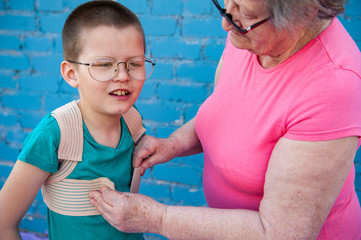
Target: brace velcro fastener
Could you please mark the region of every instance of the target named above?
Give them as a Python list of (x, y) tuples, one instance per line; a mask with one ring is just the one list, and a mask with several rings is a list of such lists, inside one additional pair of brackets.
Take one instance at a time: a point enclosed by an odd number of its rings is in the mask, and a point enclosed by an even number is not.
[(93, 205), (90, 204), (89, 192), (98, 190), (104, 186), (108, 187), (113, 190), (115, 189), (113, 182), (107, 178), (102, 177), (92, 180), (65, 179), (60, 182), (56, 182), (51, 184), (47, 184), (43, 185), (42, 190), (43, 197), (45, 202), (49, 209), (60, 214), (71, 216), (83, 216), (98, 215), (100, 214)]

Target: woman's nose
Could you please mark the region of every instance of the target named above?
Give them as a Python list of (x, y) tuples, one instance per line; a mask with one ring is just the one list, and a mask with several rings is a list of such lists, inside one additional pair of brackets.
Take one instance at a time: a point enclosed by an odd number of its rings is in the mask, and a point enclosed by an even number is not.
[[(237, 25), (237, 21), (235, 21), (235, 19), (237, 15), (238, 12), (236, 11), (239, 7), (237, 4), (232, 1), (228, 1), (225, 6), (226, 11), (227, 15), (228, 13), (231, 20), (232, 19)], [(224, 17), (223, 16), (222, 22), (222, 26), (225, 31), (230, 31), (235, 27)]]
[(222, 19), (222, 27), (226, 32), (227, 30), (227, 32), (232, 30), (234, 28), (232, 24), (224, 17)]

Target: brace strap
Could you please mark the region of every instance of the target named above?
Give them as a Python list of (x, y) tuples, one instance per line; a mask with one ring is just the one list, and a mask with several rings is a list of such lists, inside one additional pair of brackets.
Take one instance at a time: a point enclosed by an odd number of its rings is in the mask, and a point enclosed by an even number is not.
[[(99, 190), (101, 186), (106, 186), (114, 190), (114, 183), (107, 178), (102, 177), (92, 180), (64, 179), (74, 170), (78, 162), (82, 161), (83, 143), (83, 126), (81, 112), (77, 104), (80, 101), (73, 101), (53, 111), (52, 115), (58, 122), (61, 133), (58, 155), (60, 166), (57, 172), (49, 176), (42, 188), (42, 192), (44, 200), (49, 209), (60, 214), (74, 216), (81, 216), (96, 215), (100, 214), (93, 205), (90, 204), (88, 195), (90, 191)], [(134, 143), (136, 143), (145, 132), (139, 112), (133, 106), (128, 112), (122, 115), (131, 134)], [(139, 180), (132, 180), (131, 189), (139, 189)]]
[(83, 145), (83, 127), (81, 111), (77, 105), (78, 101), (73, 101), (53, 111), (52, 115), (57, 121), (61, 132), (59, 148), (58, 149), (58, 159), (61, 164), (58, 171), (55, 173), (50, 175), (46, 183), (49, 184), (60, 181), (66, 178), (74, 169), (78, 162), (82, 161)]
[(107, 178), (96, 178), (98, 179), (90, 180), (66, 179), (59, 182), (56, 182), (52, 184), (47, 184), (43, 185), (42, 190), (43, 197), (45, 202), (49, 209), (60, 214), (72, 216), (83, 216), (98, 215), (100, 214), (93, 205), (90, 204), (89, 192), (99, 190), (103, 186), (109, 187), (110, 189), (114, 190), (114, 183)]
[(132, 137), (134, 143), (138, 143), (137, 142), (144, 133), (145, 133), (146, 129), (143, 127), (142, 120), (140, 113), (133, 107), (131, 107), (126, 113), (122, 115), (125, 121), (129, 131)]

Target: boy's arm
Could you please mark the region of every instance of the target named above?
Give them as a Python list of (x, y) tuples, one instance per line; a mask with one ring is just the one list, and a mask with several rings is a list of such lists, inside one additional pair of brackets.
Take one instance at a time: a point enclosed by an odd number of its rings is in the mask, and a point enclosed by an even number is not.
[(48, 177), (50, 173), (46, 172), (35, 166), (18, 160), (15, 164), (11, 173), (0, 192), (0, 240), (5, 240), (21, 239), (18, 228), (19, 223), (31, 205), (37, 194), (40, 188)]

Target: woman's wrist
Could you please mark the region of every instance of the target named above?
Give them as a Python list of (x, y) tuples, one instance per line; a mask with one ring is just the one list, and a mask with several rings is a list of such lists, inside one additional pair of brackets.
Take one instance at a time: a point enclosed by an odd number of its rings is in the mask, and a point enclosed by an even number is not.
[(168, 147), (173, 154), (174, 155), (173, 159), (175, 157), (179, 157), (184, 152), (183, 148), (184, 149), (183, 143), (180, 138), (172, 134), (167, 138), (169, 145), (169, 147)]
[(168, 206), (164, 204), (158, 202), (154, 200), (147, 197), (151, 202), (152, 200), (152, 203), (147, 202), (147, 207), (144, 208), (143, 215), (142, 217), (146, 224), (144, 229), (138, 229), (137, 233), (138, 232), (147, 232), (162, 235), (164, 234), (164, 220), (166, 215), (167, 209)]

